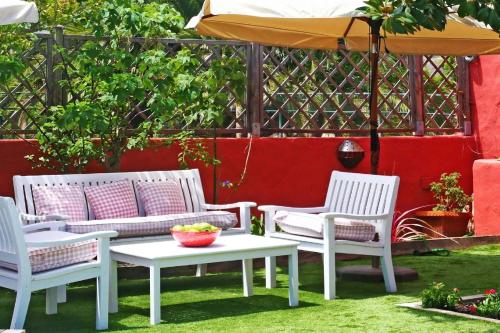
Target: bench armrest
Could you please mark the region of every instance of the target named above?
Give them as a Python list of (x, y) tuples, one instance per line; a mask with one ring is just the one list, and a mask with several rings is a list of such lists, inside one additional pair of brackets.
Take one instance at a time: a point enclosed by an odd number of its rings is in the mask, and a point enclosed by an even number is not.
[(236, 202), (238, 203), (220, 204), (204, 204), (201, 206), (205, 209), (209, 210), (230, 209), (239, 208), (243, 207), (248, 208), (256, 207), (258, 205), (254, 202)]
[(102, 239), (107, 239), (118, 236), (118, 233), (114, 231), (101, 231), (99, 232), (95, 232), (84, 234), (77, 234), (73, 237), (63, 239), (59, 240), (43, 241), (26, 241), (26, 245), (29, 247), (52, 247), (73, 244), (75, 243), (93, 239), (104, 240)]
[(55, 231), (60, 230), (66, 226), (66, 223), (62, 221), (51, 221), (53, 222), (48, 222), (38, 223), (22, 226), (23, 233), (27, 233), (40, 230), (49, 229)]
[(291, 212), (312, 213), (323, 213), (328, 212), (328, 207), (291, 207), (284, 206), (270, 205), (265, 205), (257, 207), (259, 208), (257, 209), (264, 212), (286, 211)]
[(236, 202), (238, 203), (222, 204), (202, 204), (202, 208), (209, 210), (229, 209), (238, 208), (240, 212), (239, 215), (239, 219), (241, 228), (248, 234), (252, 233), (251, 232), (251, 208), (258, 205), (254, 202)]
[(65, 215), (56, 214), (46, 215), (35, 215), (31, 214), (21, 213), (20, 216), (22, 221), (25, 222), (35, 222), (35, 223), (47, 221), (65, 221), (69, 220), (69, 217)]

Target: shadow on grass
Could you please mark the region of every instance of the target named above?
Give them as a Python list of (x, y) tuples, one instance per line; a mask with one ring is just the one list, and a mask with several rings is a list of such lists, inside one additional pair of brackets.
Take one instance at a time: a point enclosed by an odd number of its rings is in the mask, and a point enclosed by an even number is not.
[[(279, 311), (292, 309), (289, 305), (288, 298), (271, 295), (256, 295), (249, 297), (243, 297), (229, 298), (172, 304), (161, 306), (161, 313), (163, 323), (175, 324), (190, 323), (220, 318), (235, 317), (266, 312)], [(129, 304), (120, 304), (119, 312), (111, 315), (112, 322), (118, 322), (133, 314), (144, 316), (146, 321), (149, 321), (150, 312), (148, 308), (140, 307)], [(314, 303), (301, 301), (298, 308), (308, 308), (319, 305)]]

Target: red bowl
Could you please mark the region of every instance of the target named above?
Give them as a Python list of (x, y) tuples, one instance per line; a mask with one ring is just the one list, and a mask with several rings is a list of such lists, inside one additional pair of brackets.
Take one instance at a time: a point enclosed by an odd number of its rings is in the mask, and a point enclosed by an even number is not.
[(182, 245), (186, 247), (202, 247), (211, 245), (217, 238), (220, 235), (221, 231), (220, 229), (216, 231), (193, 232), (171, 231), (173, 238), (177, 241)]

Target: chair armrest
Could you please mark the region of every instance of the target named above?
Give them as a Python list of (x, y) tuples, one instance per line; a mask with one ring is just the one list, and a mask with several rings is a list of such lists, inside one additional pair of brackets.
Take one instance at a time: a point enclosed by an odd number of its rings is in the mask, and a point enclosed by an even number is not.
[(203, 203), (202, 208), (209, 210), (227, 209), (240, 208), (250, 208), (255, 207), (258, 205), (254, 202), (236, 202), (238, 203), (220, 204), (204, 204)]
[(71, 244), (88, 240), (95, 239), (107, 239), (118, 236), (118, 233), (114, 231), (103, 231), (99, 232), (95, 232), (84, 234), (77, 234), (73, 237), (60, 240), (45, 241), (27, 241), (26, 244), (29, 247), (52, 247)]
[(59, 230), (67, 225), (66, 224), (66, 223), (62, 221), (50, 221), (52, 222), (48, 222), (38, 223), (22, 226), (23, 233), (27, 233), (40, 230), (46, 229), (55, 230)]
[(20, 215), (21, 219), (24, 223), (29, 221), (37, 223), (37, 222), (50, 221), (65, 221), (69, 220), (69, 217), (65, 215), (54, 214), (48, 215), (35, 215), (31, 214), (21, 213)]
[(284, 206), (268, 205), (258, 206), (258, 210), (265, 212), (287, 211), (291, 212), (312, 213), (323, 213), (328, 212), (328, 207), (288, 207)]
[(375, 220), (389, 219), (389, 214), (364, 215), (350, 214), (337, 213), (331, 212), (327, 212), (329, 213), (322, 213), (318, 215), (320, 216), (327, 219), (341, 218), (345, 218), (355, 220), (368, 220), (366, 221)]

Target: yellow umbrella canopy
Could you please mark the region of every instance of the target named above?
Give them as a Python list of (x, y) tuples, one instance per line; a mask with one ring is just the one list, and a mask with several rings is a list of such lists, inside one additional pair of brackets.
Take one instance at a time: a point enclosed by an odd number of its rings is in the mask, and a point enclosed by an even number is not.
[(187, 28), (193, 28), (203, 35), (254, 42), (267, 45), (301, 48), (326, 49), (337, 49), (341, 43), (351, 51), (370, 51), (370, 126), (371, 148), (371, 172), (376, 174), (378, 169), (379, 151), (377, 96), (378, 84), (378, 62), (381, 46), (390, 53), (425, 55), (434, 54), (456, 56), (469, 55), (500, 54), (500, 39), (498, 34), (476, 20), (460, 17), (453, 13), (448, 14), (446, 28), (441, 31), (422, 29), (412, 34), (392, 34), (381, 31), (382, 20), (376, 21), (364, 15), (358, 8), (365, 6), (365, 1), (361, 0), (205, 0), (202, 11), (188, 23)]
[[(194, 28), (202, 35), (214, 36), (225, 39), (232, 39), (249, 41), (267, 45), (284, 46), (298, 48), (337, 49), (340, 40), (344, 40), (346, 48), (355, 51), (368, 51), (370, 42), (368, 18), (356, 9), (365, 5), (364, 0), (306, 0), (206, 0), (201, 12), (188, 23), (187, 28)], [(406, 35), (386, 34), (384, 40), (386, 49), (395, 54), (434, 54), (459, 56), (466, 55), (500, 54), (500, 42), (499, 35), (476, 20), (460, 17), (453, 13), (448, 15), (448, 22), (443, 32), (424, 29), (413, 34)]]

